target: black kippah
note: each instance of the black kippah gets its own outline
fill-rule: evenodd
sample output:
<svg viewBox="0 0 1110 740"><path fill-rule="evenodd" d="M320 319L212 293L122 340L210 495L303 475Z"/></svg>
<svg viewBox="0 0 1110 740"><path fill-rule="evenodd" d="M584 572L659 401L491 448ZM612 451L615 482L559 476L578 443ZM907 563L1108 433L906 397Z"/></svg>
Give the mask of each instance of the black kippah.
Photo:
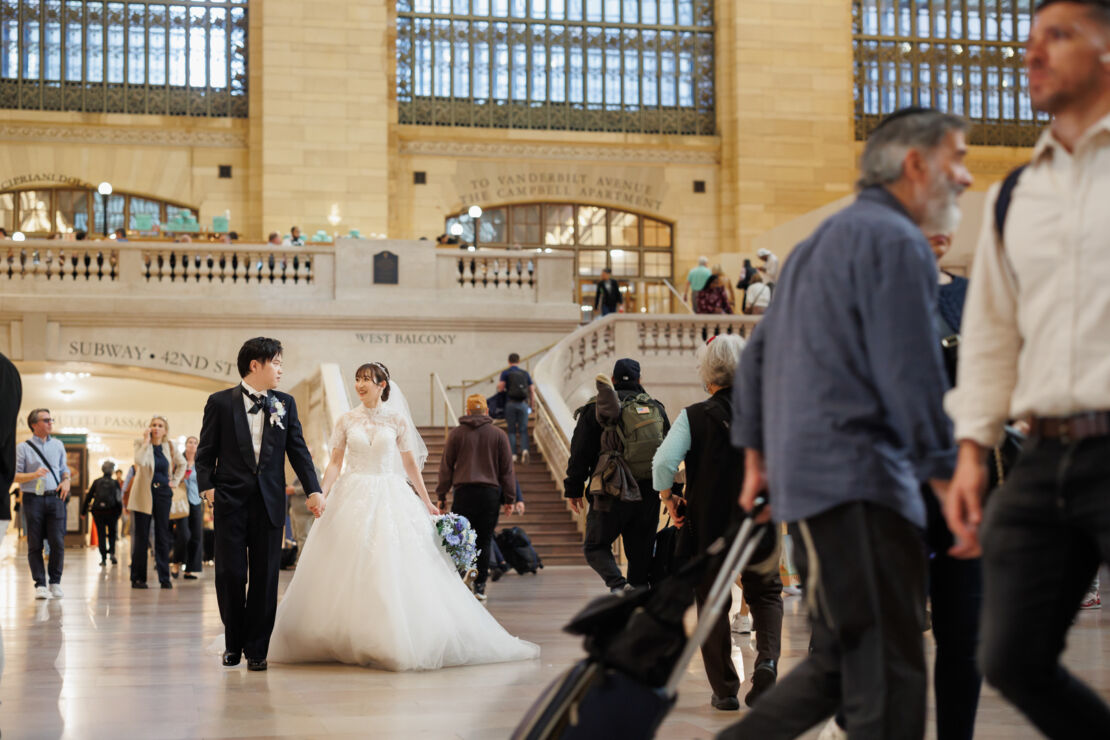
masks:
<svg viewBox="0 0 1110 740"><path fill-rule="evenodd" d="M877 131L892 122L904 118L911 116L932 113L937 113L936 109L920 106L907 106L893 112L884 118L882 120L873 131Z"/></svg>

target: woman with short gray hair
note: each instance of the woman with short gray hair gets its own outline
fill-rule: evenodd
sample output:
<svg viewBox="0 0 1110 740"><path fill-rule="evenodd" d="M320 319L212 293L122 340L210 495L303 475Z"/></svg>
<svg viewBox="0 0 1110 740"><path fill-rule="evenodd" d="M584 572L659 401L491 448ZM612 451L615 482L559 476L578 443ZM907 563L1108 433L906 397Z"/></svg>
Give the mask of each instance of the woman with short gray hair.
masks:
<svg viewBox="0 0 1110 740"><path fill-rule="evenodd" d="M678 530L675 557L680 561L701 552L743 517L736 498L744 477L744 453L731 445L729 428L732 420L732 384L745 342L739 335L725 334L711 338L698 352L698 376L710 397L681 411L653 459L653 483ZM755 563L740 576L744 599L751 609L756 635L757 657L752 676L752 687L744 699L749 706L776 683L783 610L778 564L777 535L768 527L753 559ZM731 657L732 645L728 615L730 598L702 649L703 662L714 693L710 703L718 710L738 710L740 681ZM670 493L679 464L686 461L685 501ZM700 612L716 574L710 571L694 592ZM688 506L684 514L680 509L680 502Z"/></svg>

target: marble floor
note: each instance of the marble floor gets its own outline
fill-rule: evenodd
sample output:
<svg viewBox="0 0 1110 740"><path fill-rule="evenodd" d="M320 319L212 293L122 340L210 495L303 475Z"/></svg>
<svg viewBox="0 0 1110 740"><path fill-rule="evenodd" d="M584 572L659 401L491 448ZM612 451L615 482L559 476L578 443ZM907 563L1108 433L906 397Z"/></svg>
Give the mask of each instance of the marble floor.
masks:
<svg viewBox="0 0 1110 740"><path fill-rule="evenodd" d="M604 590L586 567L547 568L537 576L508 576L490 588L489 608L511 632L542 645L542 658L532 662L445 669L438 672L399 674L339 665L272 666L267 673L248 673L244 667L225 669L204 648L221 629L211 578L177 583L174 590L131 591L123 565L127 560L126 546L121 546L121 565L100 569L95 551L66 550L65 599L35 602L24 549L9 535L0 546L0 613L5 661L0 685L0 732L5 740L24 738L145 738L313 738L317 737L492 740L506 738L541 689L583 654L578 639L562 633L560 627L582 605ZM700 658L695 658L681 687L679 701L657 737L671 739L709 738L740 715L712 710ZM1100 611L1082 613L1070 639L1066 661L1105 696L1110 696L1110 631ZM988 689L980 706L978 738L1037 738L1021 717ZM798 597L787 598L783 663L785 671L804 656L808 637ZM754 652L746 636L736 650L749 670ZM1037 640L1037 625L1029 625L1029 639ZM283 589L292 573L282 573Z"/></svg>

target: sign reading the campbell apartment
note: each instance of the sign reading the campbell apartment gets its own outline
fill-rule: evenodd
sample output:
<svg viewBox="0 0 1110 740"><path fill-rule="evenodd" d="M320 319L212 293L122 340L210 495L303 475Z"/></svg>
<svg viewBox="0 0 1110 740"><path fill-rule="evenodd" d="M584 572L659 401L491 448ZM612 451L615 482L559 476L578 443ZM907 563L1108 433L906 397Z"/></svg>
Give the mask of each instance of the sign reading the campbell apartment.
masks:
<svg viewBox="0 0 1110 740"><path fill-rule="evenodd" d="M662 213L666 186L664 174L659 168L635 167L618 167L608 168L585 166L510 168L485 165L470 166L454 178L459 192L458 202L464 206L496 202L526 200L566 200L587 203L607 203L653 213Z"/></svg>

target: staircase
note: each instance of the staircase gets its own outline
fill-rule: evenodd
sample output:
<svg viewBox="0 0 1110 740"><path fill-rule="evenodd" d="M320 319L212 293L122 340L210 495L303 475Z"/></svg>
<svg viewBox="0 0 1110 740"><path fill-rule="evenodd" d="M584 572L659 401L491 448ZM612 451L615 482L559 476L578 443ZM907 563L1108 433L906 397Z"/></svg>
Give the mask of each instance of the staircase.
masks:
<svg viewBox="0 0 1110 740"><path fill-rule="evenodd" d="M502 514L498 524L498 530L512 526L520 526L527 533L545 566L560 565L584 565L581 537L562 497L561 486L553 480L532 436L532 419L529 423L530 446L530 462L526 465L518 463L514 469L521 487L526 509L526 514L506 517ZM420 427L420 432L430 452L424 468L424 480L434 504L439 466L445 443L442 427ZM498 420L494 422L504 429L504 420ZM452 498L448 493L448 504Z"/></svg>

